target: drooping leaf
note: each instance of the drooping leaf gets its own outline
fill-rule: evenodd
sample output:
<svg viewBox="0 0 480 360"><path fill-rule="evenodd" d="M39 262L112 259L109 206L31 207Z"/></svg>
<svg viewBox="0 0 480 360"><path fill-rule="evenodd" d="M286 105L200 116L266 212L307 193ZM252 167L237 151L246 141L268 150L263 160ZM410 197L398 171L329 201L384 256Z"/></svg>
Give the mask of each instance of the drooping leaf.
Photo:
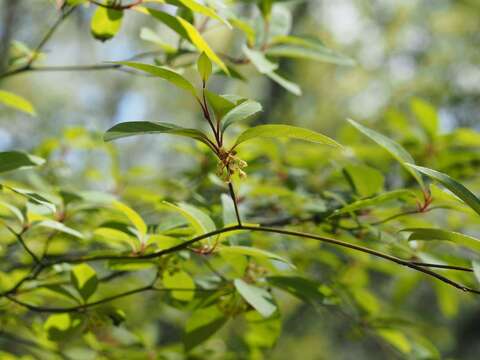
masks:
<svg viewBox="0 0 480 360"><path fill-rule="evenodd" d="M382 147L394 157L415 179L418 182L422 189L426 189L422 178L419 172L413 168L407 165L407 163L413 164L415 163L412 157L401 145L394 141L379 133L356 122L354 120L348 119L349 123L362 133L368 137Z"/></svg>
<svg viewBox="0 0 480 360"><path fill-rule="evenodd" d="M260 73L265 74L271 73L277 69L278 65L271 62L267 59L263 53L257 50L251 49L246 46L245 45L242 49L245 55L251 62Z"/></svg>
<svg viewBox="0 0 480 360"><path fill-rule="evenodd" d="M244 120L262 111L262 107L260 103L250 100L246 100L233 108L227 113L225 115L222 120L223 126L223 132L231 125L236 122Z"/></svg>
<svg viewBox="0 0 480 360"><path fill-rule="evenodd" d="M165 67L135 62L123 61L119 62L113 62L114 64L118 64L129 67L146 72L150 74L168 81L178 87L189 92L196 97L196 91L193 85L186 79L180 74L172 70Z"/></svg>
<svg viewBox="0 0 480 360"><path fill-rule="evenodd" d="M237 254L259 258L269 259L279 261L287 264L294 268L294 265L288 260L282 257L271 252L265 250L252 247L242 246L220 246L217 250L222 256L225 255Z"/></svg>
<svg viewBox="0 0 480 360"><path fill-rule="evenodd" d="M74 266L71 272L71 281L76 290L78 291L82 298L85 302L93 295L96 290L98 285L98 281L96 271L91 267L87 264L81 264Z"/></svg>
<svg viewBox="0 0 480 360"><path fill-rule="evenodd" d="M405 164L409 167L428 176L433 179L439 182L464 202L476 212L480 215L480 199L475 195L468 189L463 185L454 179L447 175L438 171L424 167L414 165L410 163L411 164Z"/></svg>
<svg viewBox="0 0 480 360"><path fill-rule="evenodd" d="M308 129L287 125L271 124L269 125L262 125L250 128L245 131L238 137L234 146L235 147L246 141L257 138L285 138L296 139L327 145L338 148L342 148L342 146L332 139L326 136Z"/></svg>
<svg viewBox="0 0 480 360"><path fill-rule="evenodd" d="M194 282L191 276L187 273L183 271L179 271L171 274L168 270L163 273L163 283L165 288L170 289L176 289L171 292L171 296L175 299L182 301L189 301L193 299L195 292L196 287Z"/></svg>
<svg viewBox="0 0 480 360"><path fill-rule="evenodd" d="M435 240L450 241L459 245L478 251L480 251L480 239L470 236L459 233L441 229L429 228L407 228L400 231L405 232L411 232L411 233L408 239L409 241L416 240Z"/></svg>
<svg viewBox="0 0 480 360"><path fill-rule="evenodd" d="M39 157L22 152L16 151L8 151L6 152L0 152L0 173L13 170L32 167L41 165L45 163L45 160Z"/></svg>
<svg viewBox="0 0 480 360"><path fill-rule="evenodd" d="M270 317L277 309L276 305L273 302L271 294L266 290L262 288L249 284L244 281L240 279L235 279L234 282L235 287L240 295L244 298L245 301L249 304L256 310L264 317Z"/></svg>
<svg viewBox="0 0 480 360"><path fill-rule="evenodd" d="M93 15L91 22L91 31L93 36L97 39L103 41L109 40L117 34L120 29L122 22L123 15L123 11L104 7L98 6Z"/></svg>
<svg viewBox="0 0 480 360"><path fill-rule="evenodd" d="M186 323L185 333L183 341L186 351L189 351L207 340L221 328L226 323L227 319L223 313L219 309L216 305L215 305L195 310Z"/></svg>
<svg viewBox="0 0 480 360"><path fill-rule="evenodd" d="M108 130L104 135L104 139L106 142L126 137L149 134L168 134L186 137L199 141L209 146L208 139L206 135L195 129L183 128L170 123L158 122L135 121L133 122L126 122L117 124Z"/></svg>
<svg viewBox="0 0 480 360"><path fill-rule="evenodd" d="M302 91L299 85L291 81L286 79L278 74L274 72L271 72L266 74L269 78L281 86L288 91L297 96L301 96L302 95Z"/></svg>
<svg viewBox="0 0 480 360"><path fill-rule="evenodd" d="M30 102L22 97L13 93L4 90L0 90L0 102L6 106L16 109L36 117L36 112L34 108Z"/></svg>

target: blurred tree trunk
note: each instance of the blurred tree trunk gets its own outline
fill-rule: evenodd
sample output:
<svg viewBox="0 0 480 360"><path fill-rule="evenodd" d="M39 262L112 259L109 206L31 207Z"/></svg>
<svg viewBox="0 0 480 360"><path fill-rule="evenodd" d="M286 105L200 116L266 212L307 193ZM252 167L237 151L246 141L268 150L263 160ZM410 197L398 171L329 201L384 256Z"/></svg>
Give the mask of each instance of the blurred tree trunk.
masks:
<svg viewBox="0 0 480 360"><path fill-rule="evenodd" d="M15 19L21 0L4 0L2 7L4 10L4 12L1 23L2 23L0 43L0 73L2 73L6 68L8 64L8 55L15 22Z"/></svg>

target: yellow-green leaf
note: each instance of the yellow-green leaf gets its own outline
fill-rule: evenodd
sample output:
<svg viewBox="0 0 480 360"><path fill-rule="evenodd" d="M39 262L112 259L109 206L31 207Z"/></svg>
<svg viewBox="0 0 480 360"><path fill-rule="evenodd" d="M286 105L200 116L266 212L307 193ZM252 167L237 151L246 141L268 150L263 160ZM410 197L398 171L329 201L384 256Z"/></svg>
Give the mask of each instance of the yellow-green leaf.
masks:
<svg viewBox="0 0 480 360"><path fill-rule="evenodd" d="M30 102L22 97L13 93L4 90L0 90L0 103L4 104L4 105L29 114L36 117L36 112L34 108Z"/></svg>

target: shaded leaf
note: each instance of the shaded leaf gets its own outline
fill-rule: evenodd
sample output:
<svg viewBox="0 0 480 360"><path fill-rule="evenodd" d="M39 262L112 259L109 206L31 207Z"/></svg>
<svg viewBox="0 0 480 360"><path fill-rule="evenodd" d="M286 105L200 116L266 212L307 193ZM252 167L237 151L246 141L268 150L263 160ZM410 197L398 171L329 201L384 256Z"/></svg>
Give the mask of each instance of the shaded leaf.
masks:
<svg viewBox="0 0 480 360"><path fill-rule="evenodd" d="M3 172L19 169L32 167L41 165L45 163L45 160L39 157L22 152L16 151L9 151L5 152L0 152L0 173Z"/></svg>
<svg viewBox="0 0 480 360"><path fill-rule="evenodd" d="M315 281L298 276L271 276L266 279L270 284L291 294L299 299L312 305L317 305L322 304L325 297L324 293L321 290L322 285Z"/></svg>
<svg viewBox="0 0 480 360"><path fill-rule="evenodd" d="M214 334L226 323L227 319L221 311L215 305L209 307L197 309L186 322L185 333L183 341L186 350L189 351L208 339Z"/></svg>
<svg viewBox="0 0 480 360"><path fill-rule="evenodd" d="M222 255L227 255L235 254L249 256L259 258L265 258L282 262L294 267L294 265L288 260L282 257L271 252L265 250L252 247L242 246L221 246L216 250Z"/></svg>
<svg viewBox="0 0 480 360"><path fill-rule="evenodd" d="M411 232L411 233L408 239L409 241L416 240L439 240L450 241L455 243L475 250L480 252L480 239L474 238L474 237L455 232L440 229L430 228L408 228L400 230L403 232Z"/></svg>

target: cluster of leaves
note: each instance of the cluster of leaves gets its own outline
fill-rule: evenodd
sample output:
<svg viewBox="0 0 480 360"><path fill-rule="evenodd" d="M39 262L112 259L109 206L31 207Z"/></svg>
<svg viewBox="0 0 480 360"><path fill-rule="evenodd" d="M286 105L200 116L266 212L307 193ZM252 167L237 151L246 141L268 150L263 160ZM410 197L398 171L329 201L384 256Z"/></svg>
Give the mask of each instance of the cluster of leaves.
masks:
<svg viewBox="0 0 480 360"><path fill-rule="evenodd" d="M476 132L461 129L447 135L440 134L436 109L423 101L415 98L410 107L417 125L413 130L404 113L392 112L387 120L406 137L397 141L350 119L341 144L312 130L284 124L246 126L251 118L261 112L262 106L254 100L212 92L207 84L214 74L244 79L237 67L249 64L294 94L301 94L298 86L278 75L277 57L304 58L352 66L352 61L326 48L319 40L289 34L291 15L281 1L241 1L228 8L208 6L192 0L108 1L68 0L58 3L62 19L78 7L93 6L91 30L96 39L106 40L118 34L124 14L134 10L159 21L178 34L178 47L166 43L153 30L142 29L141 38L158 44L161 54L152 64L122 60L101 66L131 70L164 80L185 91L198 106L202 119L197 128L183 128L174 123L137 121L117 124L101 135L79 128L67 129L63 140L47 139L31 155L19 151L0 152L0 172L15 172L3 180L1 200L0 334L5 338L5 358L28 354L40 358L143 358L147 356L174 358L180 354L212 358L259 358L275 345L282 330L286 299L295 298L321 312L323 308L349 318L352 326L388 346L390 352L413 358L440 358L439 352L412 319L394 311L418 283L430 276L441 310L448 316L456 312L461 290L479 294L472 273L480 277L480 265L477 261L480 239L444 228L445 222L455 230L465 223L478 223L480 200L460 182L445 174L454 172L463 179L472 175L464 172L461 165L474 160L480 138ZM118 168L118 153L110 141L145 134L175 135L195 140L198 146L188 151L202 163L187 175L195 184L172 181L143 185L135 172L124 174ZM101 152L112 165L107 177L114 185L111 191L83 191L62 180L66 152ZM202 36L210 20L243 32L241 59L215 53ZM4 75L35 70L41 46L13 64ZM391 302L372 291L369 284L376 280L383 281L386 275L397 279ZM34 115L33 107L25 100L2 89L0 100L6 105ZM247 6L258 10L254 19L244 19L235 13ZM237 335L223 346L211 338L223 333ZM444 151L453 147L466 156L463 160ZM441 172L415 164L414 158L447 172ZM181 71L194 68L197 78L192 80ZM83 175L95 179L102 176L91 169ZM165 2L176 7L175 15L162 6ZM282 139L303 140L285 145ZM183 333L171 335L180 325ZM147 3L160 3L161 7L149 7ZM428 217L433 210L443 216Z"/></svg>

